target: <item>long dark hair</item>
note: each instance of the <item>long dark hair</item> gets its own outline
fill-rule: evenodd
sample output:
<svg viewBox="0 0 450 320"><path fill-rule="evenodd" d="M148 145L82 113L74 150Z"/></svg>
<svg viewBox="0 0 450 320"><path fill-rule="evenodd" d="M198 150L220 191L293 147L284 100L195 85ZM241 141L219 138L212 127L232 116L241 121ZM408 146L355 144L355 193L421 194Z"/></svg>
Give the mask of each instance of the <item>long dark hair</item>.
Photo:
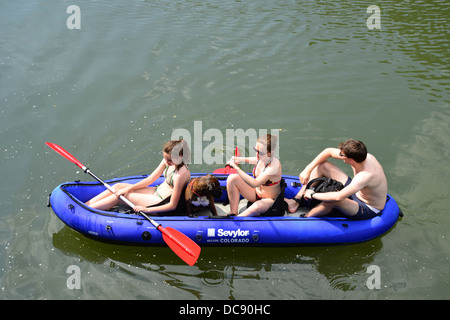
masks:
<svg viewBox="0 0 450 320"><path fill-rule="evenodd" d="M185 140L181 139L179 140L170 140L165 144L163 148L163 152L171 155L172 162L175 164L177 170L184 166L187 166L188 163L190 163L190 150Z"/></svg>

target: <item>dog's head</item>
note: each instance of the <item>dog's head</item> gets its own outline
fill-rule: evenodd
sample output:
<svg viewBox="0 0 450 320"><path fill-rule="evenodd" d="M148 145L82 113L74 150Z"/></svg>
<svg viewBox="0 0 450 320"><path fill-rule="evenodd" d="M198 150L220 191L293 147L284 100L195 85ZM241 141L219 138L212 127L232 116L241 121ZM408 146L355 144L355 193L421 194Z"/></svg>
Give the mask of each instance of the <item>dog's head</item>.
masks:
<svg viewBox="0 0 450 320"><path fill-rule="evenodd" d="M221 189L220 184L217 178L209 174L206 175L198 178L198 183L194 184L194 188L197 194L201 196L207 196L211 195L215 198L219 198L222 194L222 190Z"/></svg>

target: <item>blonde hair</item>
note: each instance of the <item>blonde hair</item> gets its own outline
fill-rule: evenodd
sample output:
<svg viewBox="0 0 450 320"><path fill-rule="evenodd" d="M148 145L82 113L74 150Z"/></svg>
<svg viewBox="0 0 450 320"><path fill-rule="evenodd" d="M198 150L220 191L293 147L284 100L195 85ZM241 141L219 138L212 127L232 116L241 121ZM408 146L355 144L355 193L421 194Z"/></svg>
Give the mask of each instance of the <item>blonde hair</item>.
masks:
<svg viewBox="0 0 450 320"><path fill-rule="evenodd" d="M261 143L266 146L266 149L268 153L273 151L276 147L277 141L277 136L272 136L271 134L267 134L262 136L257 139L257 142Z"/></svg>

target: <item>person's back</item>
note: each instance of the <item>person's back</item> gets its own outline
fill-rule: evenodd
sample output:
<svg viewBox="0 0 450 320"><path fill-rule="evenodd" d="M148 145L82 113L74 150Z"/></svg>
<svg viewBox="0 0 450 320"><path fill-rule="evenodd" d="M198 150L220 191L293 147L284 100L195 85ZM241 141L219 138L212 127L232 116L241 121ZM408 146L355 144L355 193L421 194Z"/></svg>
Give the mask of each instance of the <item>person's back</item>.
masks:
<svg viewBox="0 0 450 320"><path fill-rule="evenodd" d="M362 164L362 169L358 173L354 168L355 174L367 174L370 176L368 182L366 186L356 193L357 197L371 206L379 210L383 209L385 205L387 193L387 180L383 169L381 165L373 155L367 153L367 158Z"/></svg>

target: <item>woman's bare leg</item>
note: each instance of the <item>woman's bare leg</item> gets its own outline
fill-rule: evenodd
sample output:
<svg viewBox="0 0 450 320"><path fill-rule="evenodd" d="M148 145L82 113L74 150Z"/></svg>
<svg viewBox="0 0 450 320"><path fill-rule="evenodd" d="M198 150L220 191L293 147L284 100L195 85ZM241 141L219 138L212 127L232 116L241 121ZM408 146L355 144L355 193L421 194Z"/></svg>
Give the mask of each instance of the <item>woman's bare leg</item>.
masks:
<svg viewBox="0 0 450 320"><path fill-rule="evenodd" d="M230 213L237 214L239 205L240 198L240 194L250 202L256 202L256 191L251 187L237 174L230 174L227 180L227 190L228 196L230 203Z"/></svg>
<svg viewBox="0 0 450 320"><path fill-rule="evenodd" d="M240 214L238 215L241 216L248 216L246 217L254 216L258 216L262 213L266 212L271 207L275 200L266 198L264 199L258 200L255 202L248 208Z"/></svg>
<svg viewBox="0 0 450 320"><path fill-rule="evenodd" d="M114 195L108 189L104 191L91 199L85 203L85 204L90 206L97 202L106 198L112 195ZM132 184L122 183L118 183L112 186L112 188L116 191L129 186Z"/></svg>
<svg viewBox="0 0 450 320"><path fill-rule="evenodd" d="M149 206L154 205L159 203L163 200L154 194L155 192L155 187L145 187L140 189L134 190L124 196L136 206ZM104 210L108 210L122 202L117 196L113 194L108 190L107 190L85 203L95 209ZM114 190L119 190L130 185L128 184L122 183L114 186Z"/></svg>
<svg viewBox="0 0 450 320"><path fill-rule="evenodd" d="M325 161L314 168L311 172L310 181L316 178L321 177L326 177L334 179L341 182L344 186L347 181L348 177L343 171L333 164L331 162ZM290 213L294 213L297 211L299 204L296 200L284 198L288 205L288 210ZM306 188L306 184L302 186L302 187L295 197L300 200L303 195Z"/></svg>

